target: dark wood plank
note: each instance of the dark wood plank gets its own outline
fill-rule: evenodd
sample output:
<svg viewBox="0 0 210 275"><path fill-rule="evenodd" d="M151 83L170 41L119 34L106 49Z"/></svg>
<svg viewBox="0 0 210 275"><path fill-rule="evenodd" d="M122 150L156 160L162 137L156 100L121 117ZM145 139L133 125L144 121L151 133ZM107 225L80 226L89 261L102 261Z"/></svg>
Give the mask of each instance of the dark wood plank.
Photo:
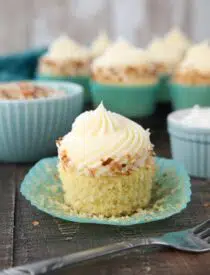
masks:
<svg viewBox="0 0 210 275"><path fill-rule="evenodd" d="M16 170L15 165L0 165L0 268L6 268L12 266L13 258L13 241L14 221L15 198L15 181L16 183L15 176Z"/></svg>
<svg viewBox="0 0 210 275"><path fill-rule="evenodd" d="M69 222L65 222L51 217L33 208L19 193L17 199L16 226L14 259L14 265L18 265L54 256L62 255L73 252L131 238L138 236L155 236L166 232L179 230L191 227L210 217L210 208L205 206L205 203L210 201L210 182L202 180L192 179L192 200L188 207L181 213L163 221L142 225L127 227L116 227L87 224L78 224ZM198 255L188 254L161 248L148 248L146 249L137 249L110 259L104 259L73 268L67 274L143 274L208 274L210 271L209 254ZM165 130L155 130L153 132L153 137L158 155L166 157L170 156L169 144L169 140ZM18 171L22 176L28 168L23 167ZM32 221L39 221L38 225L34 226ZM199 266L203 266L202 270Z"/></svg>

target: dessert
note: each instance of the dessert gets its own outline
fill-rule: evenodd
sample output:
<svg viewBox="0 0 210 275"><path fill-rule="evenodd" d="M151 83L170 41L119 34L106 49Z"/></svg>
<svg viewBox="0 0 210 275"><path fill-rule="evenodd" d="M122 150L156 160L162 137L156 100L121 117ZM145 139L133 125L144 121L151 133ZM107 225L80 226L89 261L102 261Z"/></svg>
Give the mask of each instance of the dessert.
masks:
<svg viewBox="0 0 210 275"><path fill-rule="evenodd" d="M140 125L118 114L106 110L102 103L93 111L87 111L80 115L75 121L70 132L57 142L59 161L58 168L64 192L64 200L67 205L70 205L75 212L83 214L101 215L106 217L115 216L129 215L135 212L140 208L146 207L150 200L154 171L153 146L150 141L150 134L148 130L144 130Z"/></svg>
<svg viewBox="0 0 210 275"><path fill-rule="evenodd" d="M40 58L37 79L46 80L61 80L70 81L82 85L84 89L84 94L85 102L90 102L89 87L89 78L90 70L91 56L89 50L76 42L72 40L67 36L61 36L53 42L48 51L45 55Z"/></svg>
<svg viewBox="0 0 210 275"><path fill-rule="evenodd" d="M47 53L41 57L39 64L39 73L40 75L64 77L75 76L84 76L89 75L90 55L88 50L84 47L76 42L72 40L67 36L63 35L54 41L48 49Z"/></svg>
<svg viewBox="0 0 210 275"><path fill-rule="evenodd" d="M176 28L174 28L164 36L165 43L169 46L177 48L183 52L184 54L187 51L191 44L191 42L179 29L175 27Z"/></svg>
<svg viewBox="0 0 210 275"><path fill-rule="evenodd" d="M181 60L183 59L184 55L190 44L189 40L177 29L175 28L162 38L156 38L152 40L147 49L150 57L155 66L156 73L159 77L159 81L158 102L166 102L170 100L169 93L169 83L171 76Z"/></svg>
<svg viewBox="0 0 210 275"><path fill-rule="evenodd" d="M103 54L107 48L108 48L111 43L111 41L109 39L107 34L105 33L107 32L101 32L101 34L100 32L98 36L92 43L91 48L91 52L92 58L95 58Z"/></svg>
<svg viewBox="0 0 210 275"><path fill-rule="evenodd" d="M34 84L30 82L13 82L11 83L5 83L0 85L0 100L11 100L34 99L50 97L56 97L65 95L66 94L62 91L54 89L44 86Z"/></svg>
<svg viewBox="0 0 210 275"><path fill-rule="evenodd" d="M92 78L96 81L101 83L114 84L128 84L137 85L151 84L155 83L157 79L154 74L154 67L149 58L146 52L142 49L136 48L124 40L120 39L115 43L108 48L103 55L95 59L91 67L92 71Z"/></svg>
<svg viewBox="0 0 210 275"><path fill-rule="evenodd" d="M91 67L92 76L91 87L92 100L95 107L103 100L105 104L110 110L129 117L138 117L151 115L155 109L156 98L157 78L155 72L154 67L149 58L146 51L137 48L122 39L120 39L110 46L103 55L94 60Z"/></svg>
<svg viewBox="0 0 210 275"><path fill-rule="evenodd" d="M197 104L201 106L210 106L210 45L206 42L202 42L202 43L195 45L188 50L185 57L178 67L173 78L172 88L171 91L172 101L175 109L178 109L192 107Z"/></svg>

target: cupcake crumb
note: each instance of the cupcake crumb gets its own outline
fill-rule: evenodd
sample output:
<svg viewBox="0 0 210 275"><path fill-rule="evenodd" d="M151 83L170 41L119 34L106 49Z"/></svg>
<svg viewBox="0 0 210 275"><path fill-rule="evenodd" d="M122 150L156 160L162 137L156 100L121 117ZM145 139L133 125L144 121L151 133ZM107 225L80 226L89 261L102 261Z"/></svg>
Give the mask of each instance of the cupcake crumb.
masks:
<svg viewBox="0 0 210 275"><path fill-rule="evenodd" d="M38 226L40 224L39 221L34 221L32 222L33 226Z"/></svg>
<svg viewBox="0 0 210 275"><path fill-rule="evenodd" d="M204 207L209 208L210 206L210 202L206 202L202 205L204 205Z"/></svg>

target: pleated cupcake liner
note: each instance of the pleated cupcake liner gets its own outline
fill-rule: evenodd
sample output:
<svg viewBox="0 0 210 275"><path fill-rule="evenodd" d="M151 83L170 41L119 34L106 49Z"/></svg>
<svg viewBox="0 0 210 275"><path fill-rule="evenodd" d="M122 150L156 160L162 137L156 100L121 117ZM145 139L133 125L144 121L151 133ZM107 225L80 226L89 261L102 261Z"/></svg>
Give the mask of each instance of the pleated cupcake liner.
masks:
<svg viewBox="0 0 210 275"><path fill-rule="evenodd" d="M70 84L58 82L32 81L31 83L65 91L66 96L43 98L28 100L5 100L0 102L0 145L0 161L9 162L33 162L39 160L44 157L51 156L56 153L56 147L55 142L58 137L62 136L68 132L74 119L81 113L83 106L83 92L81 87L75 84Z"/></svg>
<svg viewBox="0 0 210 275"><path fill-rule="evenodd" d="M183 166L176 162L177 161L161 158L156 158L156 172L150 205L144 210L140 209L134 214L130 216L125 216L117 218L115 217L106 218L102 216L98 217L89 215L84 215L73 211L70 206L65 205L63 195L62 185L59 179L57 171L57 165L58 159L55 157L41 160L29 171L21 185L21 194L34 206L40 210L50 215L64 220L82 223L90 223L111 225L126 226L151 222L164 219L180 212L185 209L191 198L191 189L189 176Z"/></svg>
<svg viewBox="0 0 210 275"><path fill-rule="evenodd" d="M107 109L112 110L110 111L116 112L128 117L142 117L151 115L155 112L157 94L158 84L144 85L125 85L103 84L93 81L92 80L90 84L91 88L91 94L93 103L95 107L99 105L102 100Z"/></svg>

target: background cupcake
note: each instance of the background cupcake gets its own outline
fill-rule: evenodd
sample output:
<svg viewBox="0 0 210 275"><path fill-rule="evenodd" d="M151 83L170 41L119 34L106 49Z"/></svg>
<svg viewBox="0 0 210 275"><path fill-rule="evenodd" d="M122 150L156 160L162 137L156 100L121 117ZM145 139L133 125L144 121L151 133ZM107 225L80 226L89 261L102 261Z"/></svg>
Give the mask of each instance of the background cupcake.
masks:
<svg viewBox="0 0 210 275"><path fill-rule="evenodd" d="M155 75L154 67L145 51L141 49L136 48L122 39L120 39L110 46L103 55L95 59L91 67L92 77L91 92L94 105L97 106L102 100L109 109L131 117L143 116L152 114L155 108L157 79Z"/></svg>
<svg viewBox="0 0 210 275"><path fill-rule="evenodd" d="M65 202L73 208L78 214L101 215L106 217L113 216L129 215L135 212L140 208L144 208L149 203L151 192L154 170L153 147L150 141L150 136L149 132L136 123L118 114L106 110L102 104L95 110L83 113L75 120L71 132L58 141L59 169L60 176L63 186Z"/></svg>
<svg viewBox="0 0 210 275"><path fill-rule="evenodd" d="M171 93L172 101L174 109L181 109L185 108L192 107L197 104L201 106L210 106L210 48L208 42L203 42L203 43L196 45L189 49L184 59L178 67L171 86Z"/></svg>
<svg viewBox="0 0 210 275"><path fill-rule="evenodd" d="M111 42L109 39L109 38L106 32L104 31L100 33L99 33L98 37L92 42L91 47L91 55L93 59L103 54L106 49L110 46Z"/></svg>
<svg viewBox="0 0 210 275"><path fill-rule="evenodd" d="M70 39L68 36L62 36L55 40L52 44L48 49L47 53L40 58L38 70L38 74L37 78L41 79L60 80L70 80L76 83L81 84L84 88L86 93L85 96L87 101L89 97L89 82L90 64L90 60L91 60L89 51L84 47Z"/></svg>
<svg viewBox="0 0 210 275"><path fill-rule="evenodd" d="M156 73L158 74L159 78L158 101L161 102L166 102L170 100L169 91L169 82L172 74L175 69L179 63L183 58L184 55L190 44L188 40L179 30L175 28L170 32L163 38L157 38L153 39L151 43L148 46L147 50L150 57L155 66Z"/></svg>

